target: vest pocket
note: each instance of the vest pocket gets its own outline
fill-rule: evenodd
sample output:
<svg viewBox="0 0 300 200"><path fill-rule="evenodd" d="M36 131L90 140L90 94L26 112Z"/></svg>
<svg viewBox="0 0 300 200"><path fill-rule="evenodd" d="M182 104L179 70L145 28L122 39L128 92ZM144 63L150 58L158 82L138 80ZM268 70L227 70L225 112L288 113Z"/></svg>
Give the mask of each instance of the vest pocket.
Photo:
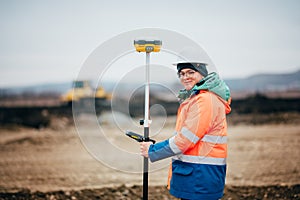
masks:
<svg viewBox="0 0 300 200"><path fill-rule="evenodd" d="M192 174L193 170L193 167L182 165L176 165L178 166L174 166L173 172L174 174L183 175L187 176L188 175Z"/></svg>
<svg viewBox="0 0 300 200"><path fill-rule="evenodd" d="M170 184L171 185L171 189L178 191L189 192L187 193L193 192L193 191L195 187L195 181L193 178L193 174L194 168L191 166L189 166L185 163L184 163L176 161L172 163L172 176Z"/></svg>

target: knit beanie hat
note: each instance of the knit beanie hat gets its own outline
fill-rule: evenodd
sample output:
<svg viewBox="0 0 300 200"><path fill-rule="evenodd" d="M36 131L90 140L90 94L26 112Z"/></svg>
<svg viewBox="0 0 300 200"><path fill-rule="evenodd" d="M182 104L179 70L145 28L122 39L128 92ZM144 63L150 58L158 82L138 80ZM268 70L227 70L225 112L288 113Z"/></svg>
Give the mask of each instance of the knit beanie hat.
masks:
<svg viewBox="0 0 300 200"><path fill-rule="evenodd" d="M202 63L178 63L177 66L178 74L182 69L186 69L187 68L192 69L199 72L202 76L206 77L208 74L207 67L206 69L206 64Z"/></svg>

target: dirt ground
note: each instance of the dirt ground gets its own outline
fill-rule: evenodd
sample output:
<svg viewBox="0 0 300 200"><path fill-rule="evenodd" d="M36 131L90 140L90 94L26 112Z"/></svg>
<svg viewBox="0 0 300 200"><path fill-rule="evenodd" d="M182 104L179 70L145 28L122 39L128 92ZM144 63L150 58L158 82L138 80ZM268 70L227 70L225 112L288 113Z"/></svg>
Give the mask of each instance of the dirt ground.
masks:
<svg viewBox="0 0 300 200"><path fill-rule="evenodd" d="M0 199L140 199L141 195L142 176L141 171L142 161L138 154L138 145L125 136L119 133L121 128L115 128L103 123L102 128L106 135L97 135L97 131L87 123L83 123L80 128L73 126L57 126L50 128L38 130L19 127L10 127L0 128L0 178ZM228 169L224 199L300 199L300 125L271 125L249 126L244 125L230 126L228 130L229 138ZM149 199L176 199L171 197L165 187L169 160L152 167L149 173ZM126 153L115 154L114 150L110 151L109 143ZM167 124L163 131L172 133L172 124ZM156 140L166 139L168 135L157 135ZM102 140L95 148L90 145ZM95 156L95 152L102 156ZM88 131L82 133L83 129ZM85 141L85 137L90 138Z"/></svg>

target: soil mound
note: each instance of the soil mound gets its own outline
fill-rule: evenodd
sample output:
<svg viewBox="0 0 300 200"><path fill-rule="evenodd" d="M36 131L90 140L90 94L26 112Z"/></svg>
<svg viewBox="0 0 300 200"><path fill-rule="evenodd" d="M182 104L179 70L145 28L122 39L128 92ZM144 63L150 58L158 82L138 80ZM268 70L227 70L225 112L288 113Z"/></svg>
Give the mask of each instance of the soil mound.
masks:
<svg viewBox="0 0 300 200"><path fill-rule="evenodd" d="M25 200L29 199L38 200L42 199L57 200L63 200L70 199L74 200L78 199L83 200L111 200L120 199L124 200L141 199L142 190L142 186L136 186L127 187L124 185L118 187L95 189L87 189L75 191L74 190L70 191L57 191L42 193L44 192L32 192L26 189L14 192L6 193L0 193L0 200L10 200L14 199L19 200ZM265 186L261 187L253 186L245 187L247 186L227 186L224 193L223 200L251 200L262 199L267 200L300 199L300 185L286 186L282 186L276 185L274 186ZM165 186L150 186L149 189L149 200L165 199L167 200L178 199L171 196Z"/></svg>

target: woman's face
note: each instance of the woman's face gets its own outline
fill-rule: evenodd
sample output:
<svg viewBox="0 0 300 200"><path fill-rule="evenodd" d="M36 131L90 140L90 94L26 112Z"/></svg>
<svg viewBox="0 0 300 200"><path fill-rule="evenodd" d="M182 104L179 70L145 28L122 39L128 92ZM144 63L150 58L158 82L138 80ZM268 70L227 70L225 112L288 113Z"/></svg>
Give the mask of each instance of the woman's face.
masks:
<svg viewBox="0 0 300 200"><path fill-rule="evenodd" d="M181 83L184 87L187 90L191 90L194 86L194 85L200 81L203 77L200 73L194 70L187 68L186 69L182 69L178 75L180 79Z"/></svg>

